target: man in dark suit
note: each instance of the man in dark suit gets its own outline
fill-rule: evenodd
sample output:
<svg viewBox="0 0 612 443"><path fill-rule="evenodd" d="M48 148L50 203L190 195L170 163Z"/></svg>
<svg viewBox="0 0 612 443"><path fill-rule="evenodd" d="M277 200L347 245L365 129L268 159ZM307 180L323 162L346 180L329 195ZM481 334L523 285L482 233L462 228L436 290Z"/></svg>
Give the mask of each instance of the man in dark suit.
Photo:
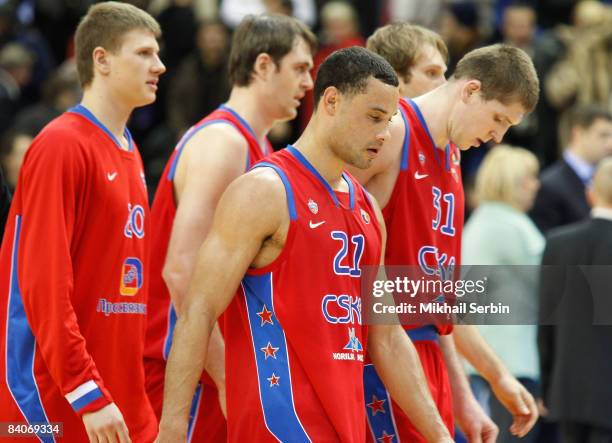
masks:
<svg viewBox="0 0 612 443"><path fill-rule="evenodd" d="M612 373L612 198L612 157L600 161L589 196L594 207L589 219L552 231L548 239L542 262L543 266L540 296L540 319L542 324L539 329L538 340L540 355L542 395L551 419L559 422L563 443L612 443L612 384L610 380Z"/></svg>
<svg viewBox="0 0 612 443"><path fill-rule="evenodd" d="M585 193L592 178L593 171L598 162L603 158L612 155L612 114L604 108L594 105L581 105L572 109L565 115L560 124L562 142L566 146L561 159L543 171L540 178L541 186L530 214L531 218L544 234L552 228L582 220L588 215L589 209Z"/></svg>

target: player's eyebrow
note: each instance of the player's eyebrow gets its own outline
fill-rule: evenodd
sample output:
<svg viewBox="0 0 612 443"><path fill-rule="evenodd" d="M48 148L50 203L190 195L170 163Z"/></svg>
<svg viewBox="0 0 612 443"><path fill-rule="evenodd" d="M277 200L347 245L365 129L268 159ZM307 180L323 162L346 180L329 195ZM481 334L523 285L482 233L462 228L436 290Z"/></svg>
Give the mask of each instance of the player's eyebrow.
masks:
<svg viewBox="0 0 612 443"><path fill-rule="evenodd" d="M383 108L376 106L372 106L371 105L370 110L379 112L383 114L389 114L390 112Z"/></svg>

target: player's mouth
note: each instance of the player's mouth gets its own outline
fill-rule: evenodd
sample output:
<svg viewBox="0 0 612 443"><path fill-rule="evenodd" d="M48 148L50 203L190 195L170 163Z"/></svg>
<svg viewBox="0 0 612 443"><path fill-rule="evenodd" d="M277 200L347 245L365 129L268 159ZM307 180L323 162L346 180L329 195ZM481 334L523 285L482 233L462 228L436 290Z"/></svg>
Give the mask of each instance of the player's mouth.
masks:
<svg viewBox="0 0 612 443"><path fill-rule="evenodd" d="M150 80L145 83L157 92L158 86L158 79L153 79L155 80Z"/></svg>
<svg viewBox="0 0 612 443"><path fill-rule="evenodd" d="M373 147L369 147L368 149L367 147L367 151L370 157L373 158L377 156L380 149L380 148Z"/></svg>

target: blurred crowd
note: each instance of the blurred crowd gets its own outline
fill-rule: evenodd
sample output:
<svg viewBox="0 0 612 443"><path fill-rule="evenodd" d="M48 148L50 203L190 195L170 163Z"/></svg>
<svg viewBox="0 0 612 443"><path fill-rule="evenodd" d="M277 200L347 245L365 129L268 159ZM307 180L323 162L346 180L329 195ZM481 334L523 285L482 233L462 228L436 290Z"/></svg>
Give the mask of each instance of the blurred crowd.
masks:
<svg viewBox="0 0 612 443"><path fill-rule="evenodd" d="M153 105L136 110L129 126L140 148L145 164L151 195L167 158L184 131L227 99L229 88L226 69L232 30L246 14L269 12L295 15L318 33L320 45L314 68L335 49L361 44L378 26L395 21L405 21L426 26L441 34L449 48L448 75L452 73L455 62L470 50L483 45L501 41L521 47L532 56L543 86L537 110L507 134L505 142L522 147L534 153L544 168L558 160L567 142L561 138L560 121L563 114L574 105L597 104L609 110L612 106L612 7L604 1L551 0L539 1L484 0L462 1L438 0L374 0L368 1L304 0L133 0L137 5L150 11L160 23L163 31L162 58L168 70L161 80L158 98ZM31 140L46 123L79 101L80 91L73 59L72 35L78 21L92 2L1 0L0 6L0 163L9 186L14 186L21 160ZM312 96L306 96L298 120L275 127L270 137L276 149L297 138L312 110ZM462 166L468 192L486 149L471 150L464 158ZM476 202L469 198L468 212Z"/></svg>

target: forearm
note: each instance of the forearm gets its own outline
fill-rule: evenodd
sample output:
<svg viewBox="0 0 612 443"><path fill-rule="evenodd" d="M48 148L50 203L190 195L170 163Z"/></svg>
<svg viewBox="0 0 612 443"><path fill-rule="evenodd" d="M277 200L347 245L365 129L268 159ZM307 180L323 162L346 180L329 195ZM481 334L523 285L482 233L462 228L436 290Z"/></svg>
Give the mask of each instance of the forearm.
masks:
<svg viewBox="0 0 612 443"><path fill-rule="evenodd" d="M210 375L218 389L225 389L225 349L224 340L219 327L218 323L215 323L212 333L209 340L207 357L205 367L206 372Z"/></svg>
<svg viewBox="0 0 612 443"><path fill-rule="evenodd" d="M160 429L166 426L176 429L180 429L181 433L186 433L190 408L195 390L208 356L208 347L215 320L212 316L187 310L179 318L174 332L173 343L167 364L165 381L163 410Z"/></svg>
<svg viewBox="0 0 612 443"><path fill-rule="evenodd" d="M399 405L422 435L429 441L439 441L450 437L446 428L432 399L426 379L417 353L412 343L401 327L397 326L372 326L379 332L373 331L374 334L379 334L384 338L376 340L369 352L380 377L395 401ZM394 330L379 331L381 328L398 328Z"/></svg>
<svg viewBox="0 0 612 443"><path fill-rule="evenodd" d="M456 325L453 334L458 351L489 383L494 384L503 377L510 375L508 371L500 359L498 358L475 326L471 325Z"/></svg>
<svg viewBox="0 0 612 443"><path fill-rule="evenodd" d="M453 405L456 412L467 402L475 401L464 370L458 356L453 339L452 335L443 335L439 337L441 350L444 358L451 387L453 400Z"/></svg>

